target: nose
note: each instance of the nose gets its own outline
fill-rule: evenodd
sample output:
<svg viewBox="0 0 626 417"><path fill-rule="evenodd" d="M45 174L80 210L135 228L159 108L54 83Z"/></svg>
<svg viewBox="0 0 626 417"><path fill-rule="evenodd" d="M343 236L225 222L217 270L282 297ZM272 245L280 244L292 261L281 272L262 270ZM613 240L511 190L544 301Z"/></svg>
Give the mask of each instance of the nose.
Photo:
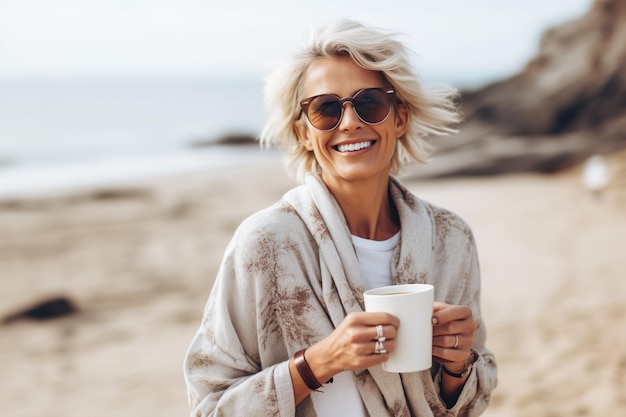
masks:
<svg viewBox="0 0 626 417"><path fill-rule="evenodd" d="M340 130L348 130L355 129L362 126L363 122L361 120L357 115L351 102L343 102L343 112L342 117L338 126Z"/></svg>

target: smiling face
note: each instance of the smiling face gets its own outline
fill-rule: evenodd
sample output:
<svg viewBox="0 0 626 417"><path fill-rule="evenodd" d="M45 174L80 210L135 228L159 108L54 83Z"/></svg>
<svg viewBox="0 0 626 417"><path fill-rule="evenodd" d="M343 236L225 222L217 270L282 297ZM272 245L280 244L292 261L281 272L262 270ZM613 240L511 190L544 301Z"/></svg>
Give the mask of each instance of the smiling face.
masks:
<svg viewBox="0 0 626 417"><path fill-rule="evenodd" d="M407 112L403 106L393 106L389 117L380 124L370 125L359 119L350 103L346 103L341 121L337 127L329 131L321 131L313 127L306 117L296 127L298 136L308 150L313 152L318 163L321 168L322 180L331 187L345 181L363 181L373 179L387 181L390 171L392 158L395 152L396 140L405 133L407 125ZM386 87L380 74L360 67L351 58L321 58L311 65L304 79L303 86L304 98L325 94L334 94L342 98L352 97L357 91L367 88L381 88Z"/></svg>

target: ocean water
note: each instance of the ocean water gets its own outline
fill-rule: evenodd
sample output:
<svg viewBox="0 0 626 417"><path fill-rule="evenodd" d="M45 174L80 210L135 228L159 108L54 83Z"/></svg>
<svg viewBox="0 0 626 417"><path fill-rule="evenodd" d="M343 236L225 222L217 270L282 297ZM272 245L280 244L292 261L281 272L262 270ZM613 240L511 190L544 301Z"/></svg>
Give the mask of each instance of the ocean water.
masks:
<svg viewBox="0 0 626 417"><path fill-rule="evenodd" d="M262 153L248 148L193 147L193 143L213 140L224 134L235 133L257 135L265 122L261 79L216 78L212 79L168 79L33 80L0 80L0 196L23 194L132 179L142 176L166 174L250 161Z"/></svg>

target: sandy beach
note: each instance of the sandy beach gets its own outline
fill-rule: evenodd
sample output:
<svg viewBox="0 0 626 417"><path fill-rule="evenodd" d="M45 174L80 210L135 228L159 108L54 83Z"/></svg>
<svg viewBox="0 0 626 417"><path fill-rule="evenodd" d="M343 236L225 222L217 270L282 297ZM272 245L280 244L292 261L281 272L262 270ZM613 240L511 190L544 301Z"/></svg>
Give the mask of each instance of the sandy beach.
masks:
<svg viewBox="0 0 626 417"><path fill-rule="evenodd" d="M182 369L183 355L195 331L224 250L236 226L247 216L275 201L295 183L286 176L279 159L254 164L44 197L0 201L0 316L4 316L46 296L68 295L80 309L79 314L47 322L20 321L0 327L0 415L5 416L166 416L188 415ZM483 311L488 328L488 346L495 352L499 366L499 383L486 417L618 416L626 414L626 279L626 152L608 158L613 180L600 196L591 195L581 184L581 166L553 175L521 174L497 177L430 180L406 179L406 183L418 196L459 213L472 227L478 243L483 279Z"/></svg>

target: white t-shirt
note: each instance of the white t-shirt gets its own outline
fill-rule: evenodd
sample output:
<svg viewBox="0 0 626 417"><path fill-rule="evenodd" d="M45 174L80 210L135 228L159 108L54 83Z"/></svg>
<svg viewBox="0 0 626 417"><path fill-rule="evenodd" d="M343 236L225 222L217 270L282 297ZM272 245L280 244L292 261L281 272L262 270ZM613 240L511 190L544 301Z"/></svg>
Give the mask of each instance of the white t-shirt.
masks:
<svg viewBox="0 0 626 417"><path fill-rule="evenodd" d="M326 384L321 388L322 392L312 392L311 397L318 417L368 417L367 413L353 378L353 372L347 371L338 374L333 377L333 383ZM363 276L366 282L367 289L390 285L392 284L391 271L391 259L395 248L398 243L400 234L398 233L386 241L378 241L366 239L352 235L352 239Z"/></svg>
<svg viewBox="0 0 626 417"><path fill-rule="evenodd" d="M382 241L371 240L352 235L352 239L363 276L366 282L367 289L377 288L384 286L392 285L391 270L391 261L393 252L399 241L400 233L398 232L389 239Z"/></svg>

